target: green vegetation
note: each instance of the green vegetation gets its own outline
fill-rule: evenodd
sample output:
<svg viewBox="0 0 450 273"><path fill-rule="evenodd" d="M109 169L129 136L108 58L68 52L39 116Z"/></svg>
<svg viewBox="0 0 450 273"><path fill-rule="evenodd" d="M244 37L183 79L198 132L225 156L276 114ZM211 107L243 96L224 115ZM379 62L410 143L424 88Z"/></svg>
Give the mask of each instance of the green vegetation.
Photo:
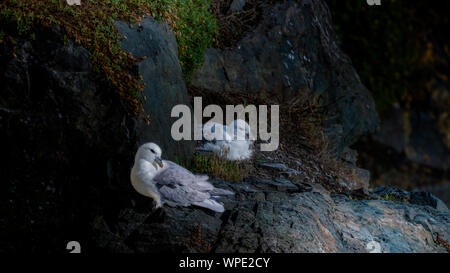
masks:
<svg viewBox="0 0 450 273"><path fill-rule="evenodd" d="M384 200L389 201L396 201L397 199L394 195L390 194L385 194L383 197Z"/></svg>
<svg viewBox="0 0 450 273"><path fill-rule="evenodd" d="M229 161L224 158L218 156L212 155L195 155L193 159L193 163L191 167L191 171L195 173L199 173L208 174L215 177L223 179L227 181L232 181L236 182L241 181L245 178L246 174L245 168L237 161Z"/></svg>
<svg viewBox="0 0 450 273"><path fill-rule="evenodd" d="M400 197L393 194L387 193L385 195L381 197L383 200L395 202L409 202L409 197Z"/></svg>
<svg viewBox="0 0 450 273"><path fill-rule="evenodd" d="M192 73L196 68L202 64L204 51L213 45L213 41L218 32L218 28L214 17L209 10L211 0L197 0L193 1L177 0L163 0L166 2L175 2L167 6L174 5L176 8L176 16L177 20L172 25L177 36L177 40L179 49L179 58L186 81L189 82Z"/></svg>
<svg viewBox="0 0 450 273"><path fill-rule="evenodd" d="M223 180L236 182L241 181L247 176L248 172L243 163L238 161L229 161L222 157L215 155L207 155L195 154L192 160L186 161L180 161L178 157L175 157L174 162L184 167L192 172L196 174L206 174L215 177L223 179Z"/></svg>
<svg viewBox="0 0 450 273"><path fill-rule="evenodd" d="M168 23L176 35L179 48L179 57L182 68L187 81L195 68L202 62L203 54L206 48L212 45L217 29L215 20L210 11L210 0L104 0L100 1L88 0L82 0L81 6L69 6L65 0L1 0L0 5L0 43L4 41L6 34L15 35L27 35L31 38L35 37L34 29L39 26L49 27L55 24L60 24L65 31L64 42L72 40L88 49L97 71L105 75L107 79L111 81L117 91L126 102L131 113L137 116L142 113L142 103L145 98L142 96L143 84L137 79L131 76L128 71L137 59L121 49L120 44L120 38L113 24L115 20L123 20L132 23L137 23L146 16L150 16ZM9 41L15 42L10 37Z"/></svg>

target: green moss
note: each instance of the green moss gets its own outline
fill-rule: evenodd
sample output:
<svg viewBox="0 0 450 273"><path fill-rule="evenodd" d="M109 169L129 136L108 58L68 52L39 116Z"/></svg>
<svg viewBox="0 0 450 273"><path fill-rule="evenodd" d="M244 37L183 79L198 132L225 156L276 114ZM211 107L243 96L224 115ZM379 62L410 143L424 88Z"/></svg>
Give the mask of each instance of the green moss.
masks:
<svg viewBox="0 0 450 273"><path fill-rule="evenodd" d="M49 27L54 24L62 25L66 33L63 39L65 43L72 40L88 49L95 66L95 70L105 75L107 79L111 81L120 95L127 103L131 114L138 116L142 111L143 95L142 97L143 84L128 73L131 67L138 60L120 48L120 38L114 26L115 19L137 23L145 16L150 16L168 23L176 34L179 48L179 58L187 82L195 68L202 63L204 50L211 46L217 31L216 21L209 11L211 0L106 0L100 1L84 0L80 6L69 6L65 0L2 0L0 4L0 27L1 33L8 33L12 35L33 35L32 29L38 26ZM2 42L5 34L0 38Z"/></svg>
<svg viewBox="0 0 450 273"><path fill-rule="evenodd" d="M408 197L406 197L402 198L392 194L388 193L385 194L385 195L381 197L383 200L395 202L408 202L410 201Z"/></svg>
<svg viewBox="0 0 450 273"><path fill-rule="evenodd" d="M190 168L193 173L206 174L223 179L227 181L241 181L245 178L246 174L245 168L237 161L229 161L224 158L212 155L194 155L193 162Z"/></svg>
<svg viewBox="0 0 450 273"><path fill-rule="evenodd" d="M153 1L153 5L165 7L165 11L161 14L156 15L156 19L160 20L164 20L164 13L175 13L175 21L170 22L173 30L176 34L179 51L179 58L186 81L189 82L193 72L203 61L203 57L205 50L213 45L213 41L218 32L217 22L210 11L211 0L197 0L193 1L177 0L160 0Z"/></svg>
<svg viewBox="0 0 450 273"><path fill-rule="evenodd" d="M396 201L397 199L394 195L390 194L385 194L383 197L384 200L389 201Z"/></svg>

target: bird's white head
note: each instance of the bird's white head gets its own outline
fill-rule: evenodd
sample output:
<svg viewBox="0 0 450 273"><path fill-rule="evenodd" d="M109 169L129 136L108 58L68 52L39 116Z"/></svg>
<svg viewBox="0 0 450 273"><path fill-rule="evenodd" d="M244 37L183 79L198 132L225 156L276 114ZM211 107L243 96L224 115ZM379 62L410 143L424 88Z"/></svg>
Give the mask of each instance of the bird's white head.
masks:
<svg viewBox="0 0 450 273"><path fill-rule="evenodd" d="M245 120L237 119L238 120L234 120L233 124L234 128L234 135L239 137L244 136L246 140L249 140L252 136L251 130L249 125ZM243 139L238 139L241 140Z"/></svg>
<svg viewBox="0 0 450 273"><path fill-rule="evenodd" d="M230 141L231 137L227 134L226 130L226 126L222 124L214 122L207 122L203 127L203 134L204 138L208 141L217 140L221 140Z"/></svg>
<svg viewBox="0 0 450 273"><path fill-rule="evenodd" d="M136 161L140 159L147 161L153 165L158 170L158 166L162 168L164 165L162 161L161 156L162 152L160 147L157 144L153 143L147 143L145 144L144 144L139 148L135 159Z"/></svg>

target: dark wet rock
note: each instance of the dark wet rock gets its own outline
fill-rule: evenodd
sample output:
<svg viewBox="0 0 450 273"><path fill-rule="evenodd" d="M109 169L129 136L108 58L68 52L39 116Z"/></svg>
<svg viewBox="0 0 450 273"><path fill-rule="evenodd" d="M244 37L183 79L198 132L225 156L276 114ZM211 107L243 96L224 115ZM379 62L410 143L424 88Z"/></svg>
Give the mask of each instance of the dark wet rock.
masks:
<svg viewBox="0 0 450 273"><path fill-rule="evenodd" d="M331 22L329 11L324 1L314 0L305 0L301 1L285 1L269 5L264 9L261 21L253 32L248 33L234 48L220 49L210 49L206 52L204 65L194 74L192 83L195 87L199 87L212 92L224 93L229 92L245 92L253 94L264 92L271 94L275 94L285 102L302 95L308 91L323 97L325 104L329 105L330 116L336 117L329 120L326 125L329 138L333 140L333 144L340 153L344 147L356 141L359 136L373 131L377 126L377 116L373 100L368 90L362 85L358 76L349 59L339 48Z"/></svg>
<svg viewBox="0 0 450 273"><path fill-rule="evenodd" d="M381 198L391 200L397 200L407 202L418 205L425 206L429 206L438 210L443 211L448 211L448 208L445 203L431 193L417 190L410 192L390 187L386 187L382 186L383 187L378 187L374 189L374 194L378 195Z"/></svg>
<svg viewBox="0 0 450 273"><path fill-rule="evenodd" d="M313 187L309 184L303 182L297 181L291 181L291 183L297 186L299 192L309 192L313 190Z"/></svg>
<svg viewBox="0 0 450 273"><path fill-rule="evenodd" d="M302 173L297 170L290 168L287 169L287 170L280 172L281 175L286 177L288 178L292 178L290 177L301 175L301 174Z"/></svg>
<svg viewBox="0 0 450 273"><path fill-rule="evenodd" d="M258 167L259 166L277 173L282 176L288 178L302 174L297 170L290 168L284 164L282 163L258 163Z"/></svg>
<svg viewBox="0 0 450 273"><path fill-rule="evenodd" d="M404 152L399 153L392 148L370 138L364 138L353 147L358 150L359 156L358 163L362 168L370 170L371 174L371 183L373 187L381 186L385 185L398 188L410 189L416 189L430 192L450 206L450 200L449 181L450 177L447 171L440 169L432 168L428 165L422 164L409 160Z"/></svg>
<svg viewBox="0 0 450 273"><path fill-rule="evenodd" d="M126 185L135 150L134 121L129 118L122 102L109 83L95 73L87 50L71 42L63 43L63 34L58 27L48 30L36 30L37 39L32 40L16 37L16 58L6 46L0 46L0 88L2 93L0 104L5 111L0 111L0 125L2 133L1 150L8 157L2 168L1 199L0 212L3 216L0 225L0 239L2 251L19 252L64 252L66 243L71 240L86 240L87 234L86 223L92 213L106 206L112 211L125 200L128 193ZM115 199L114 203L109 203L104 193ZM122 197L114 195L114 190L122 191Z"/></svg>
<svg viewBox="0 0 450 273"><path fill-rule="evenodd" d="M254 177L249 177L244 180L254 186L257 189L264 189L268 190L270 189L273 191L289 192L293 192L298 191L298 188L292 183L288 180L279 178L274 180L264 178Z"/></svg>
<svg viewBox="0 0 450 273"><path fill-rule="evenodd" d="M265 168L281 172L284 171L286 171L288 168L285 164L281 163L259 163L258 165Z"/></svg>
<svg viewBox="0 0 450 273"><path fill-rule="evenodd" d="M142 21L142 28L129 29L127 24L117 24L121 31L129 37L122 45L139 57L148 57L137 65L137 72L142 73L146 86L147 102L144 109L150 114L151 122L149 127L129 116L126 108L110 82L94 70L89 53L85 48L65 39L61 27L55 26L51 29L35 29L36 39L28 40L22 37L15 37L15 56L5 43L0 44L0 90L0 125L2 133L1 151L9 156L2 168L0 212L3 216L0 222L0 231L1 252L65 252L65 244L72 240L87 242L92 234L91 224L95 219L108 224L117 220L120 211L130 205L131 196L136 194L130 186L129 175L138 145L143 142L152 141L158 142L166 152L163 157L187 159L192 155L192 146L188 143L172 143L170 135L170 111L172 105L180 103L189 104L182 74L178 61L176 40L166 25L160 25L148 18ZM120 230L132 229L133 225L118 226L140 220L138 212L133 218L129 218L109 232L114 234ZM151 208L151 201L137 202L136 207ZM89 243L83 243L83 251L90 251ZM109 248L110 244L106 243L96 249ZM120 250L126 252L128 248L124 247ZM106 236L107 232L98 236Z"/></svg>
<svg viewBox="0 0 450 273"><path fill-rule="evenodd" d="M394 198L396 200L403 200L408 201L410 197L409 192L404 190L399 189L390 187L381 186L376 188L375 188L373 192L375 194L382 198L385 198L390 196Z"/></svg>
<svg viewBox="0 0 450 273"><path fill-rule="evenodd" d="M352 164L347 163L343 163L339 171L340 174L338 180L339 184L349 190L355 190L363 188L364 189L368 189L370 184L370 171L360 168L359 168Z"/></svg>
<svg viewBox="0 0 450 273"><path fill-rule="evenodd" d="M230 5L229 12L229 13L234 12L238 12L242 11L246 3L246 0L233 0Z"/></svg>
<svg viewBox="0 0 450 273"><path fill-rule="evenodd" d="M347 192L347 197L348 195L351 199L362 200L368 200L379 199L379 197L375 194L369 191L368 189L364 188L359 188L361 189L352 190Z"/></svg>
<svg viewBox="0 0 450 273"><path fill-rule="evenodd" d="M171 136L171 127L173 123L177 118L171 118L171 113L172 109L175 105L182 104L191 108L181 68L178 59L178 52L176 39L173 33L165 23L160 24L150 17L147 17L137 24L130 28L130 24L125 22L116 22L116 27L121 35L127 37L121 41L122 48L128 51L138 58L146 57L144 60L137 63L137 73L143 76L143 80L146 85L144 90L144 94L147 99L144 105L145 112L150 115L150 124L148 125L143 121L138 124L137 131L140 144L147 142L155 142L165 151L164 157L173 160L177 159L183 163L192 157L194 146L194 141L175 141Z"/></svg>
<svg viewBox="0 0 450 273"><path fill-rule="evenodd" d="M347 162L351 164L356 165L358 154L356 150L351 149L347 147L343 149L342 155L342 159Z"/></svg>
<svg viewBox="0 0 450 273"><path fill-rule="evenodd" d="M450 183L445 183L443 184L438 184L433 186L421 187L420 190L424 191L429 192L436 196L441 200L448 206L446 207L450 206Z"/></svg>
<svg viewBox="0 0 450 273"><path fill-rule="evenodd" d="M450 149L447 147L439 130L438 122L433 119L431 115L424 112L408 111L396 108L389 119L384 120L380 127L380 131L373 137L374 140L390 147L399 153L404 153L408 160L420 164L426 165L437 169L448 170L450 167Z"/></svg>
<svg viewBox="0 0 450 273"><path fill-rule="evenodd" d="M443 202L431 193L422 191L414 191L410 193L410 203L420 205L425 205L430 206L436 209L444 211L448 211L448 209L444 202Z"/></svg>
<svg viewBox="0 0 450 273"><path fill-rule="evenodd" d="M435 243L436 233L445 240L450 240L450 212L440 211L429 206L382 200L354 200L342 195L327 195L316 191L300 192L292 192L292 188L287 181L271 181L264 179L251 179L244 182L235 182L231 183L219 180L213 181L218 186L230 189L238 193L236 196L223 199L227 210L222 214L218 214L198 208L163 208L164 214L163 218L153 219L150 213L145 217L136 217L130 208L127 213L130 217L122 216L121 221L128 222L125 226L130 228L110 236L107 251L120 252L123 248L135 252L173 251L196 252L238 252L243 253L266 252L370 252L373 244L378 244L381 252L446 252L445 247ZM267 198L255 198L257 192L263 194ZM101 239L99 243L105 244Z"/></svg>

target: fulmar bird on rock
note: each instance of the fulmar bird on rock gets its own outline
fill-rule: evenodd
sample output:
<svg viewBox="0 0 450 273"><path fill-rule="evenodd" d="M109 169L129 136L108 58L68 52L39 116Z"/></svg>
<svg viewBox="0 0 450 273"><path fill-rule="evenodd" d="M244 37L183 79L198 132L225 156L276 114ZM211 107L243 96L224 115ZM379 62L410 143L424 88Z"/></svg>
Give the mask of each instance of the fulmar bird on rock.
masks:
<svg viewBox="0 0 450 273"><path fill-rule="evenodd" d="M238 119L229 124L228 126L213 122L206 123L201 129L206 143L197 150L202 151L209 151L220 156L222 156L231 161L239 161L249 159L252 155L253 136L249 124L243 120Z"/></svg>
<svg viewBox="0 0 450 273"><path fill-rule="evenodd" d="M146 143L139 148L135 157L135 161L130 175L131 183L137 192L145 196L152 198L156 203L156 208L162 207L164 203L170 206L188 206L193 205L210 209L217 212L224 212L223 204L216 200L221 196L235 194L227 190L216 188L208 181L208 176L204 175L195 175L185 168L170 161L161 159L161 150L159 146L153 143Z"/></svg>

